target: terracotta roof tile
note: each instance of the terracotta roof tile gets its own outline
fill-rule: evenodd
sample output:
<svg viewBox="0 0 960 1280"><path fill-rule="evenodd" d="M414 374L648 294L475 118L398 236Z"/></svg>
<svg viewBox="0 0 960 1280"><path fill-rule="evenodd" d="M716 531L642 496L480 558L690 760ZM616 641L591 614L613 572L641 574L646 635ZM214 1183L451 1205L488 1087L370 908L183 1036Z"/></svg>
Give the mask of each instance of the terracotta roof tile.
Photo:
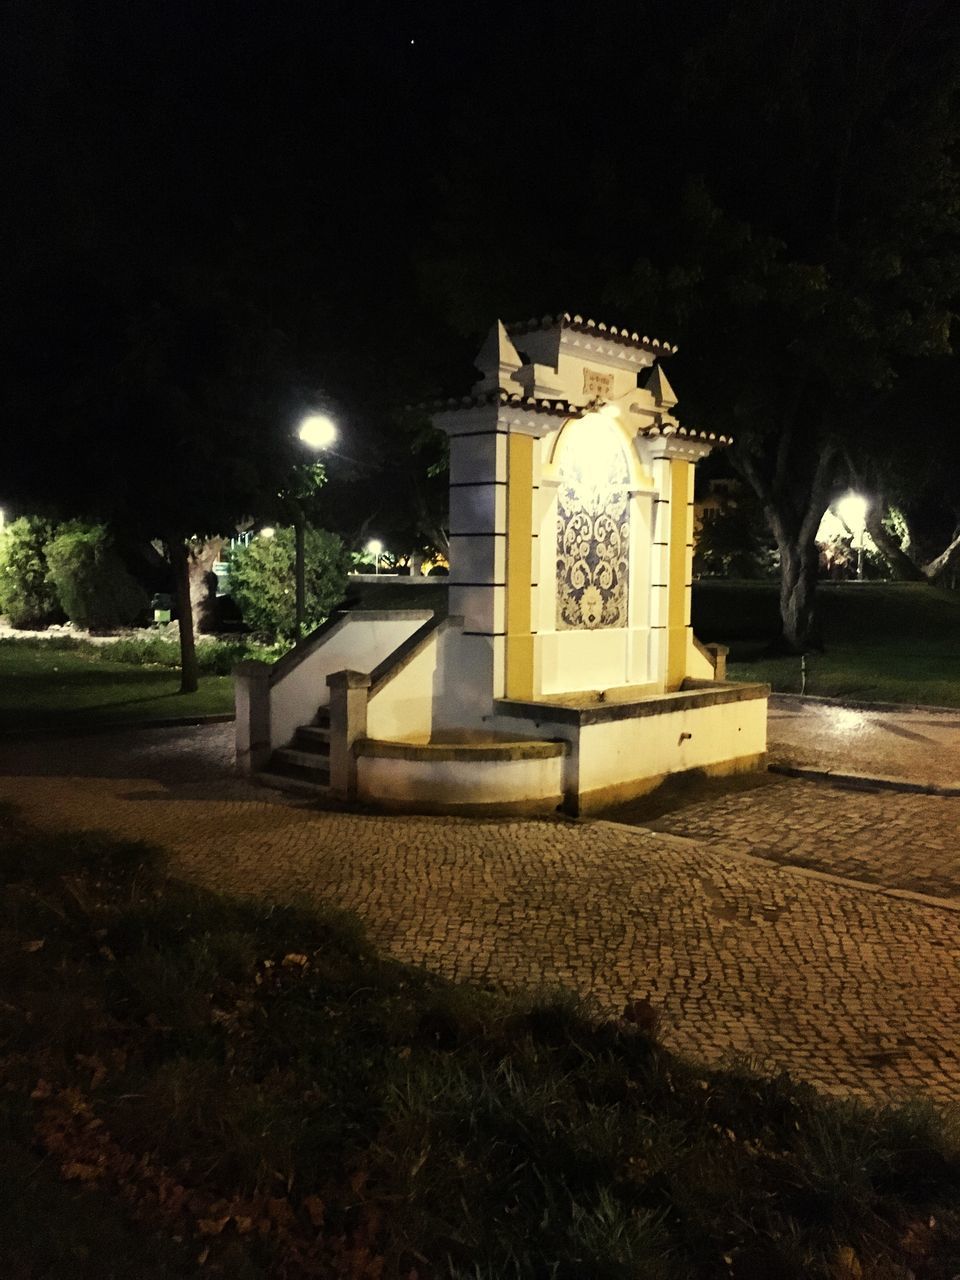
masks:
<svg viewBox="0 0 960 1280"><path fill-rule="evenodd" d="M490 391L444 400L439 400L418 406L433 413L461 410L493 404L509 405L535 412L568 417L579 417L596 407L595 401L585 405L575 405L565 400L531 396L495 389Z"/></svg>
<svg viewBox="0 0 960 1280"><path fill-rule="evenodd" d="M637 433L650 438L661 436L667 438L674 436L711 443L721 446L732 445L733 438L690 428L668 426L664 428L654 425L642 429Z"/></svg>
<svg viewBox="0 0 960 1280"><path fill-rule="evenodd" d="M512 337L531 332L546 330L558 327L582 333L591 333L615 343L642 349L661 356L673 355L678 349L675 345L628 330L568 313L554 316L548 315L538 318L505 324L506 331Z"/></svg>

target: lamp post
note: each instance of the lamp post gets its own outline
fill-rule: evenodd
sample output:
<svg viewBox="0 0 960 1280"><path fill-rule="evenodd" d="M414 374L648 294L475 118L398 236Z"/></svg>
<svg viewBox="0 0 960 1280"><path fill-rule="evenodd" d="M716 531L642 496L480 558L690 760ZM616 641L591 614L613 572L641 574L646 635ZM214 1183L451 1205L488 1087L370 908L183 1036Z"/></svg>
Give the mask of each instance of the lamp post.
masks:
<svg viewBox="0 0 960 1280"><path fill-rule="evenodd" d="M863 495L850 491L838 503L836 507L837 514L850 533L852 538L856 540L857 560L857 581L863 581L863 562L865 523L868 506L868 501Z"/></svg>
<svg viewBox="0 0 960 1280"><path fill-rule="evenodd" d="M306 607L305 572L305 517L300 498L296 497L293 502L295 546L295 641L301 640L304 626ZM306 447L318 452L330 447L337 440L337 427L327 415L316 413L308 415L301 420L297 434L299 439Z"/></svg>
<svg viewBox="0 0 960 1280"><path fill-rule="evenodd" d="M383 543L378 539L370 539L366 545L366 550L375 557L375 576L379 575L379 560L383 550Z"/></svg>

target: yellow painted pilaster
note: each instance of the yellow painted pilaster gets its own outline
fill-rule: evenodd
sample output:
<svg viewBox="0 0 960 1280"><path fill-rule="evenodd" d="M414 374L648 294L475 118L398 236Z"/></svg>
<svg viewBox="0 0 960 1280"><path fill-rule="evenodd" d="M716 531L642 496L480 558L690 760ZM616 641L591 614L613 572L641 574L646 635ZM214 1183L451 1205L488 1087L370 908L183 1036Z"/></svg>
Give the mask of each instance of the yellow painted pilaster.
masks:
<svg viewBox="0 0 960 1280"><path fill-rule="evenodd" d="M674 458L670 464L670 493L667 669L666 687L669 691L678 688L686 675L688 610L686 589L687 557L688 504L692 499L693 465L689 462Z"/></svg>
<svg viewBox="0 0 960 1280"><path fill-rule="evenodd" d="M535 441L531 436L512 434L508 437L506 573L506 693L509 698L530 699L534 694L534 640L532 632L531 599L533 541L533 453Z"/></svg>

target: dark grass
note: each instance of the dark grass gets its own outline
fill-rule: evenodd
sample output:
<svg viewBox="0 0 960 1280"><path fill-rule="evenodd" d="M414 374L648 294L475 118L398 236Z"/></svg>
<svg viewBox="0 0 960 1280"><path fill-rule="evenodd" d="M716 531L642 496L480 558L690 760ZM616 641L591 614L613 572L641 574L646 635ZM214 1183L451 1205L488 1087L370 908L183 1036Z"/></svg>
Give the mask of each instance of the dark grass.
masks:
<svg viewBox="0 0 960 1280"><path fill-rule="evenodd" d="M842 1248L853 1249L866 1280L914 1275L939 1280L960 1269L960 1151L956 1119L923 1103L883 1111L826 1099L783 1076L767 1079L745 1068L709 1071L674 1057L634 1021L603 1021L563 992L514 996L449 984L377 955L354 920L338 913L233 901L167 879L155 851L93 835L40 835L6 813L0 821L0 1273L17 1277L305 1276L640 1277L812 1278L833 1276Z"/></svg>
<svg viewBox="0 0 960 1280"><path fill-rule="evenodd" d="M913 583L844 583L820 585L818 595L822 648L812 648L806 659L808 694L865 701L882 701L925 705L960 706L960 593ZM766 681L778 692L801 692L801 670L799 656L769 658L764 651L779 631L778 585L770 583L703 581L693 587L693 624L700 640L726 642L731 648L728 671L732 679Z"/></svg>
<svg viewBox="0 0 960 1280"><path fill-rule="evenodd" d="M123 722L229 713L233 710L232 679L224 675L202 675L197 694L180 694L178 671L165 666L145 665L143 661L112 661L99 654L94 646L64 647L61 641L0 640L0 730L25 730L98 722Z"/></svg>

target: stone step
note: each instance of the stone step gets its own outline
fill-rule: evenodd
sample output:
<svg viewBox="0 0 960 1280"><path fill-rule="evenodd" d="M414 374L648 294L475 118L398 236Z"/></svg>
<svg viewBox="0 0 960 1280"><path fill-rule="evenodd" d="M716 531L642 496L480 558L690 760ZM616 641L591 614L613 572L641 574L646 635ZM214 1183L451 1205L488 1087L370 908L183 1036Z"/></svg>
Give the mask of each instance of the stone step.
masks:
<svg viewBox="0 0 960 1280"><path fill-rule="evenodd" d="M314 751L304 751L289 747L274 751L269 764L270 772L307 781L324 787L329 785L329 758Z"/></svg>
<svg viewBox="0 0 960 1280"><path fill-rule="evenodd" d="M317 727L329 730L330 722L330 715L329 706L323 706L317 709L313 724L315 728Z"/></svg>
<svg viewBox="0 0 960 1280"><path fill-rule="evenodd" d="M330 731L328 727L322 727L315 725L303 725L298 728L291 745L296 749L321 755L325 757L330 755Z"/></svg>
<svg viewBox="0 0 960 1280"><path fill-rule="evenodd" d="M275 789L288 791L306 795L325 796L330 794L329 787L316 782L277 772L266 770L254 775L255 783Z"/></svg>

